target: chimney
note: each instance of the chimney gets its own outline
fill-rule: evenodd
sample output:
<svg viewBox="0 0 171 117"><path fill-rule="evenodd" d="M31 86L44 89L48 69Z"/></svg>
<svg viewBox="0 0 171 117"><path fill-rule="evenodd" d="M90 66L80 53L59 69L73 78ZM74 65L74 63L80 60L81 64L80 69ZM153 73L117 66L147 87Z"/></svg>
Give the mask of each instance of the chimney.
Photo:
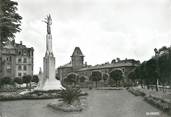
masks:
<svg viewBox="0 0 171 117"><path fill-rule="evenodd" d="M16 39L12 40L12 44L14 47L15 43L15 40Z"/></svg>
<svg viewBox="0 0 171 117"><path fill-rule="evenodd" d="M87 67L87 62L85 62L85 66Z"/></svg>
<svg viewBox="0 0 171 117"><path fill-rule="evenodd" d="M20 45L22 45L22 41L20 41Z"/></svg>

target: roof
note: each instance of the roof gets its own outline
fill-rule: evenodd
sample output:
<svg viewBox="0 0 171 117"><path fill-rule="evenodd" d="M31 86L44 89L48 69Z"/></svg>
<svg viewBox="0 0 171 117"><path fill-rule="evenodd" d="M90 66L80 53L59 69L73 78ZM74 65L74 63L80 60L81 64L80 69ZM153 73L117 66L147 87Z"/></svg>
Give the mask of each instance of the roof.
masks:
<svg viewBox="0 0 171 117"><path fill-rule="evenodd" d="M74 51L71 57L74 56L84 56L82 53L81 49L79 47L75 47Z"/></svg>
<svg viewBox="0 0 171 117"><path fill-rule="evenodd" d="M15 43L14 39L13 41L9 41L5 44L4 48L11 49L15 49L13 48L18 49L26 49L24 48L30 49L34 49L32 47L30 48L26 47L26 45L23 45L21 40L20 45L19 43Z"/></svg>
<svg viewBox="0 0 171 117"><path fill-rule="evenodd" d="M61 68L68 68L72 67L71 61L70 63L68 63L62 66L59 67Z"/></svg>
<svg viewBox="0 0 171 117"><path fill-rule="evenodd" d="M103 69L108 68L112 68L125 67L136 66L139 64L134 64L130 62L126 63L121 63L109 64L99 65L87 67L79 69L78 71L82 71L91 70Z"/></svg>

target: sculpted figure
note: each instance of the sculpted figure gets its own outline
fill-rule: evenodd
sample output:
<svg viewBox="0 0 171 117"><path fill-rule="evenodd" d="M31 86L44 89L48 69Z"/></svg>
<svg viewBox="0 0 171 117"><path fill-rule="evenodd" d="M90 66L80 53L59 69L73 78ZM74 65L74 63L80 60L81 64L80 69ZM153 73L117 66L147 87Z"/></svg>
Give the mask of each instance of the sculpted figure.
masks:
<svg viewBox="0 0 171 117"><path fill-rule="evenodd" d="M47 33L50 34L51 34L51 29L50 25L52 25L52 20L50 14L45 18L44 22L47 24Z"/></svg>

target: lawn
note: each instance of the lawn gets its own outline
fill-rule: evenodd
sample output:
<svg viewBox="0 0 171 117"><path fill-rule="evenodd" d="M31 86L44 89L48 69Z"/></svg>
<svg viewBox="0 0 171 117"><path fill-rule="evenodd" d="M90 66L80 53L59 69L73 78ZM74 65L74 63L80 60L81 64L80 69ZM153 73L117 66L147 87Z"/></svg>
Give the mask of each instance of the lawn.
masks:
<svg viewBox="0 0 171 117"><path fill-rule="evenodd" d="M41 100L30 100L10 101L1 101L0 104L0 114L4 115L7 117L146 117L146 113L149 112L158 112L160 117L170 117L165 114L152 106L148 104L144 101L142 97L137 97L133 95L125 90L98 90L92 89L94 90L86 90L89 94L87 100L88 104L88 108L87 109L80 112L69 113L58 111L53 110L52 108L48 108L46 105L51 102L54 102L59 103L57 99Z"/></svg>

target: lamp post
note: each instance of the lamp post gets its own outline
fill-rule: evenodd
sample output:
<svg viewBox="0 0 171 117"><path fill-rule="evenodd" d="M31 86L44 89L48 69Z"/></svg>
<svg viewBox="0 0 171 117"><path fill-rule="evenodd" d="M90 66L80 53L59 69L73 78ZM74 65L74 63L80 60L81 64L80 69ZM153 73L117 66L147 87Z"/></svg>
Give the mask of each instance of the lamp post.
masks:
<svg viewBox="0 0 171 117"><path fill-rule="evenodd" d="M158 75L157 74L156 85L156 91L158 91L158 87L159 83L158 80L160 76L159 69L159 52L156 48L154 49L156 61L156 71Z"/></svg>

